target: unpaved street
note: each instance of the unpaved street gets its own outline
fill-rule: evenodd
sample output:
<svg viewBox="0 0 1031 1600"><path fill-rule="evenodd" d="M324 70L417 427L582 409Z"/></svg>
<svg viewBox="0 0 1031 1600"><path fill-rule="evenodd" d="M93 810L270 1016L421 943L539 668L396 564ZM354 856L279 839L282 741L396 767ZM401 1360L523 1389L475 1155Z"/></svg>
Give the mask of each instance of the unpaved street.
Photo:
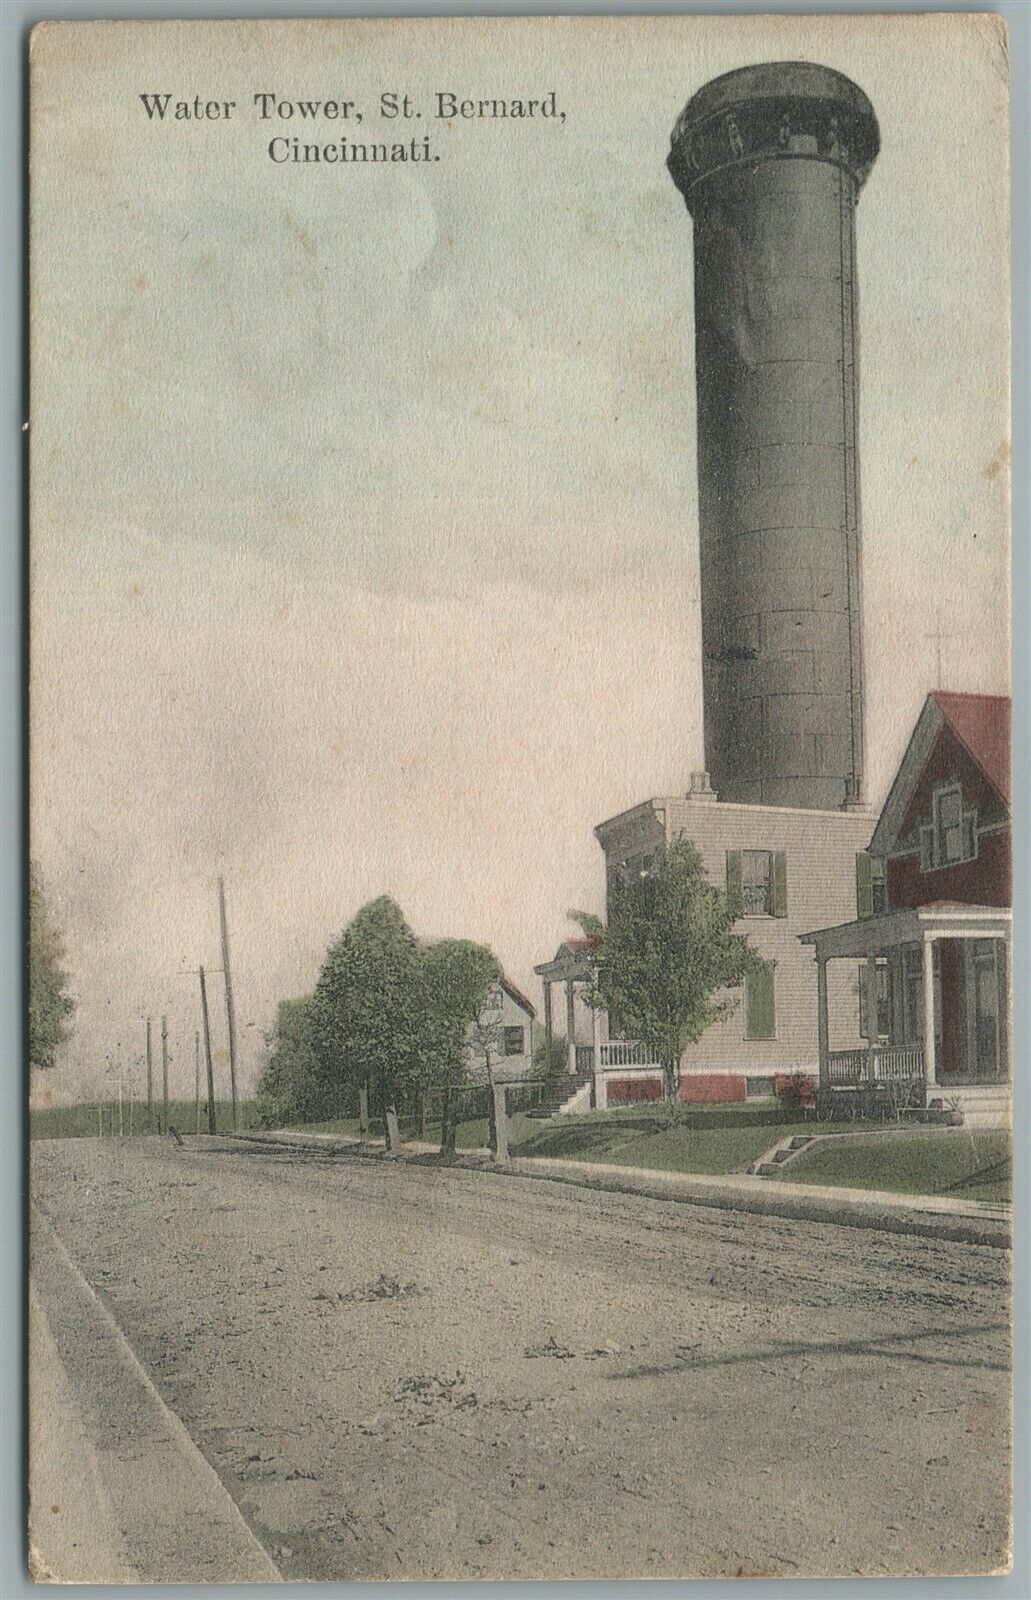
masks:
<svg viewBox="0 0 1031 1600"><path fill-rule="evenodd" d="M1008 1253L1001 1250L708 1210L503 1176L233 1147L223 1140L34 1143L33 1194L281 1571L289 1578L624 1576L987 1571L1003 1565L1008 1538Z"/></svg>

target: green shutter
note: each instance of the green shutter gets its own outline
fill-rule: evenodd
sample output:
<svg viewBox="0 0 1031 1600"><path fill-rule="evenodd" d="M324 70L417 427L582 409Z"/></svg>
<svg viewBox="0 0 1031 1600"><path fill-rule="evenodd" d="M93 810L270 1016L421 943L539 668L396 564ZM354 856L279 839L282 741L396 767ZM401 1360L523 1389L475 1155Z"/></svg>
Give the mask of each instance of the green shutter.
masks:
<svg viewBox="0 0 1031 1600"><path fill-rule="evenodd" d="M774 965L764 963L746 977L746 1037L750 1040L772 1040L775 1036Z"/></svg>
<svg viewBox="0 0 1031 1600"><path fill-rule="evenodd" d="M773 870L773 916L782 918L787 916L787 877L786 854L783 850L774 853L772 862Z"/></svg>
<svg viewBox="0 0 1031 1600"><path fill-rule="evenodd" d="M742 913L742 859L740 851L728 851L726 855L726 892L729 913L736 920Z"/></svg>
<svg viewBox="0 0 1031 1600"><path fill-rule="evenodd" d="M856 854L856 890L858 918L863 919L871 917L874 911L873 896L873 861L867 852L861 852Z"/></svg>

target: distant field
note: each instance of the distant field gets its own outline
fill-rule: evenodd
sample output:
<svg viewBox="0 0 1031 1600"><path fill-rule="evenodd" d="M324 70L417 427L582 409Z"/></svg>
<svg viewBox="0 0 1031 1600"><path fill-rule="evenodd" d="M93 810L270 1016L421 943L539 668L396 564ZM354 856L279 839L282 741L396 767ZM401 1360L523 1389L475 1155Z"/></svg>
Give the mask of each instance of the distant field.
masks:
<svg viewBox="0 0 1031 1600"><path fill-rule="evenodd" d="M45 1139L98 1136L101 1130L104 1136L117 1135L119 1127L118 1101L33 1109L30 1113L30 1137ZM169 1100L169 1122L182 1134L196 1131L196 1110L194 1100ZM160 1131L161 1104L155 1103L152 1129L148 1129L146 1106L134 1101L131 1109L132 1135ZM232 1125L232 1110L230 1101L217 1101L215 1105L217 1132L229 1131ZM255 1126L254 1102L246 1101L239 1104L239 1127L246 1128ZM130 1106L127 1100L123 1105L122 1126L125 1137L130 1134ZM201 1106L201 1130L208 1132L206 1105Z"/></svg>

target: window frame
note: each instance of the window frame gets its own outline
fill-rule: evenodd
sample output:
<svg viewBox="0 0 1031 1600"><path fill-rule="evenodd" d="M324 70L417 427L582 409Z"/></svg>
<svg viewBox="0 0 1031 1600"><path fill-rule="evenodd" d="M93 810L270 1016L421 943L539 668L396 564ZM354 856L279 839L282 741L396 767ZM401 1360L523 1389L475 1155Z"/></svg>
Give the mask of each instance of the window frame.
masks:
<svg viewBox="0 0 1031 1600"><path fill-rule="evenodd" d="M504 1060L518 1055L521 1056L526 1054L526 1029L524 1024L503 1024L503 1049L502 1056ZM517 1033L519 1034L519 1049L510 1049L511 1037Z"/></svg>

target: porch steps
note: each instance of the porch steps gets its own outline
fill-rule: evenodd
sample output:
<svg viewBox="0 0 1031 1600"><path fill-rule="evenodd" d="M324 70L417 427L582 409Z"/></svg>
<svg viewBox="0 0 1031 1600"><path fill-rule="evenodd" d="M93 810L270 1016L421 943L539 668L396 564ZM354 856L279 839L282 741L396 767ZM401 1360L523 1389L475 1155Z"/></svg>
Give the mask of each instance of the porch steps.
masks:
<svg viewBox="0 0 1031 1600"><path fill-rule="evenodd" d="M812 1135L794 1135L780 1141L747 1167L747 1171L754 1175L776 1178L782 1176L785 1169L812 1141Z"/></svg>
<svg viewBox="0 0 1031 1600"><path fill-rule="evenodd" d="M928 1108L934 1107L939 1103L944 1110L960 1110L965 1128L1008 1129L1011 1124L1011 1094L1008 1084L972 1085L948 1087L942 1085L928 1086Z"/></svg>
<svg viewBox="0 0 1031 1600"><path fill-rule="evenodd" d="M545 1099L528 1109L527 1116L536 1119L544 1119L556 1115L579 1114L590 1110L591 1091L593 1072L583 1071L571 1075Z"/></svg>

